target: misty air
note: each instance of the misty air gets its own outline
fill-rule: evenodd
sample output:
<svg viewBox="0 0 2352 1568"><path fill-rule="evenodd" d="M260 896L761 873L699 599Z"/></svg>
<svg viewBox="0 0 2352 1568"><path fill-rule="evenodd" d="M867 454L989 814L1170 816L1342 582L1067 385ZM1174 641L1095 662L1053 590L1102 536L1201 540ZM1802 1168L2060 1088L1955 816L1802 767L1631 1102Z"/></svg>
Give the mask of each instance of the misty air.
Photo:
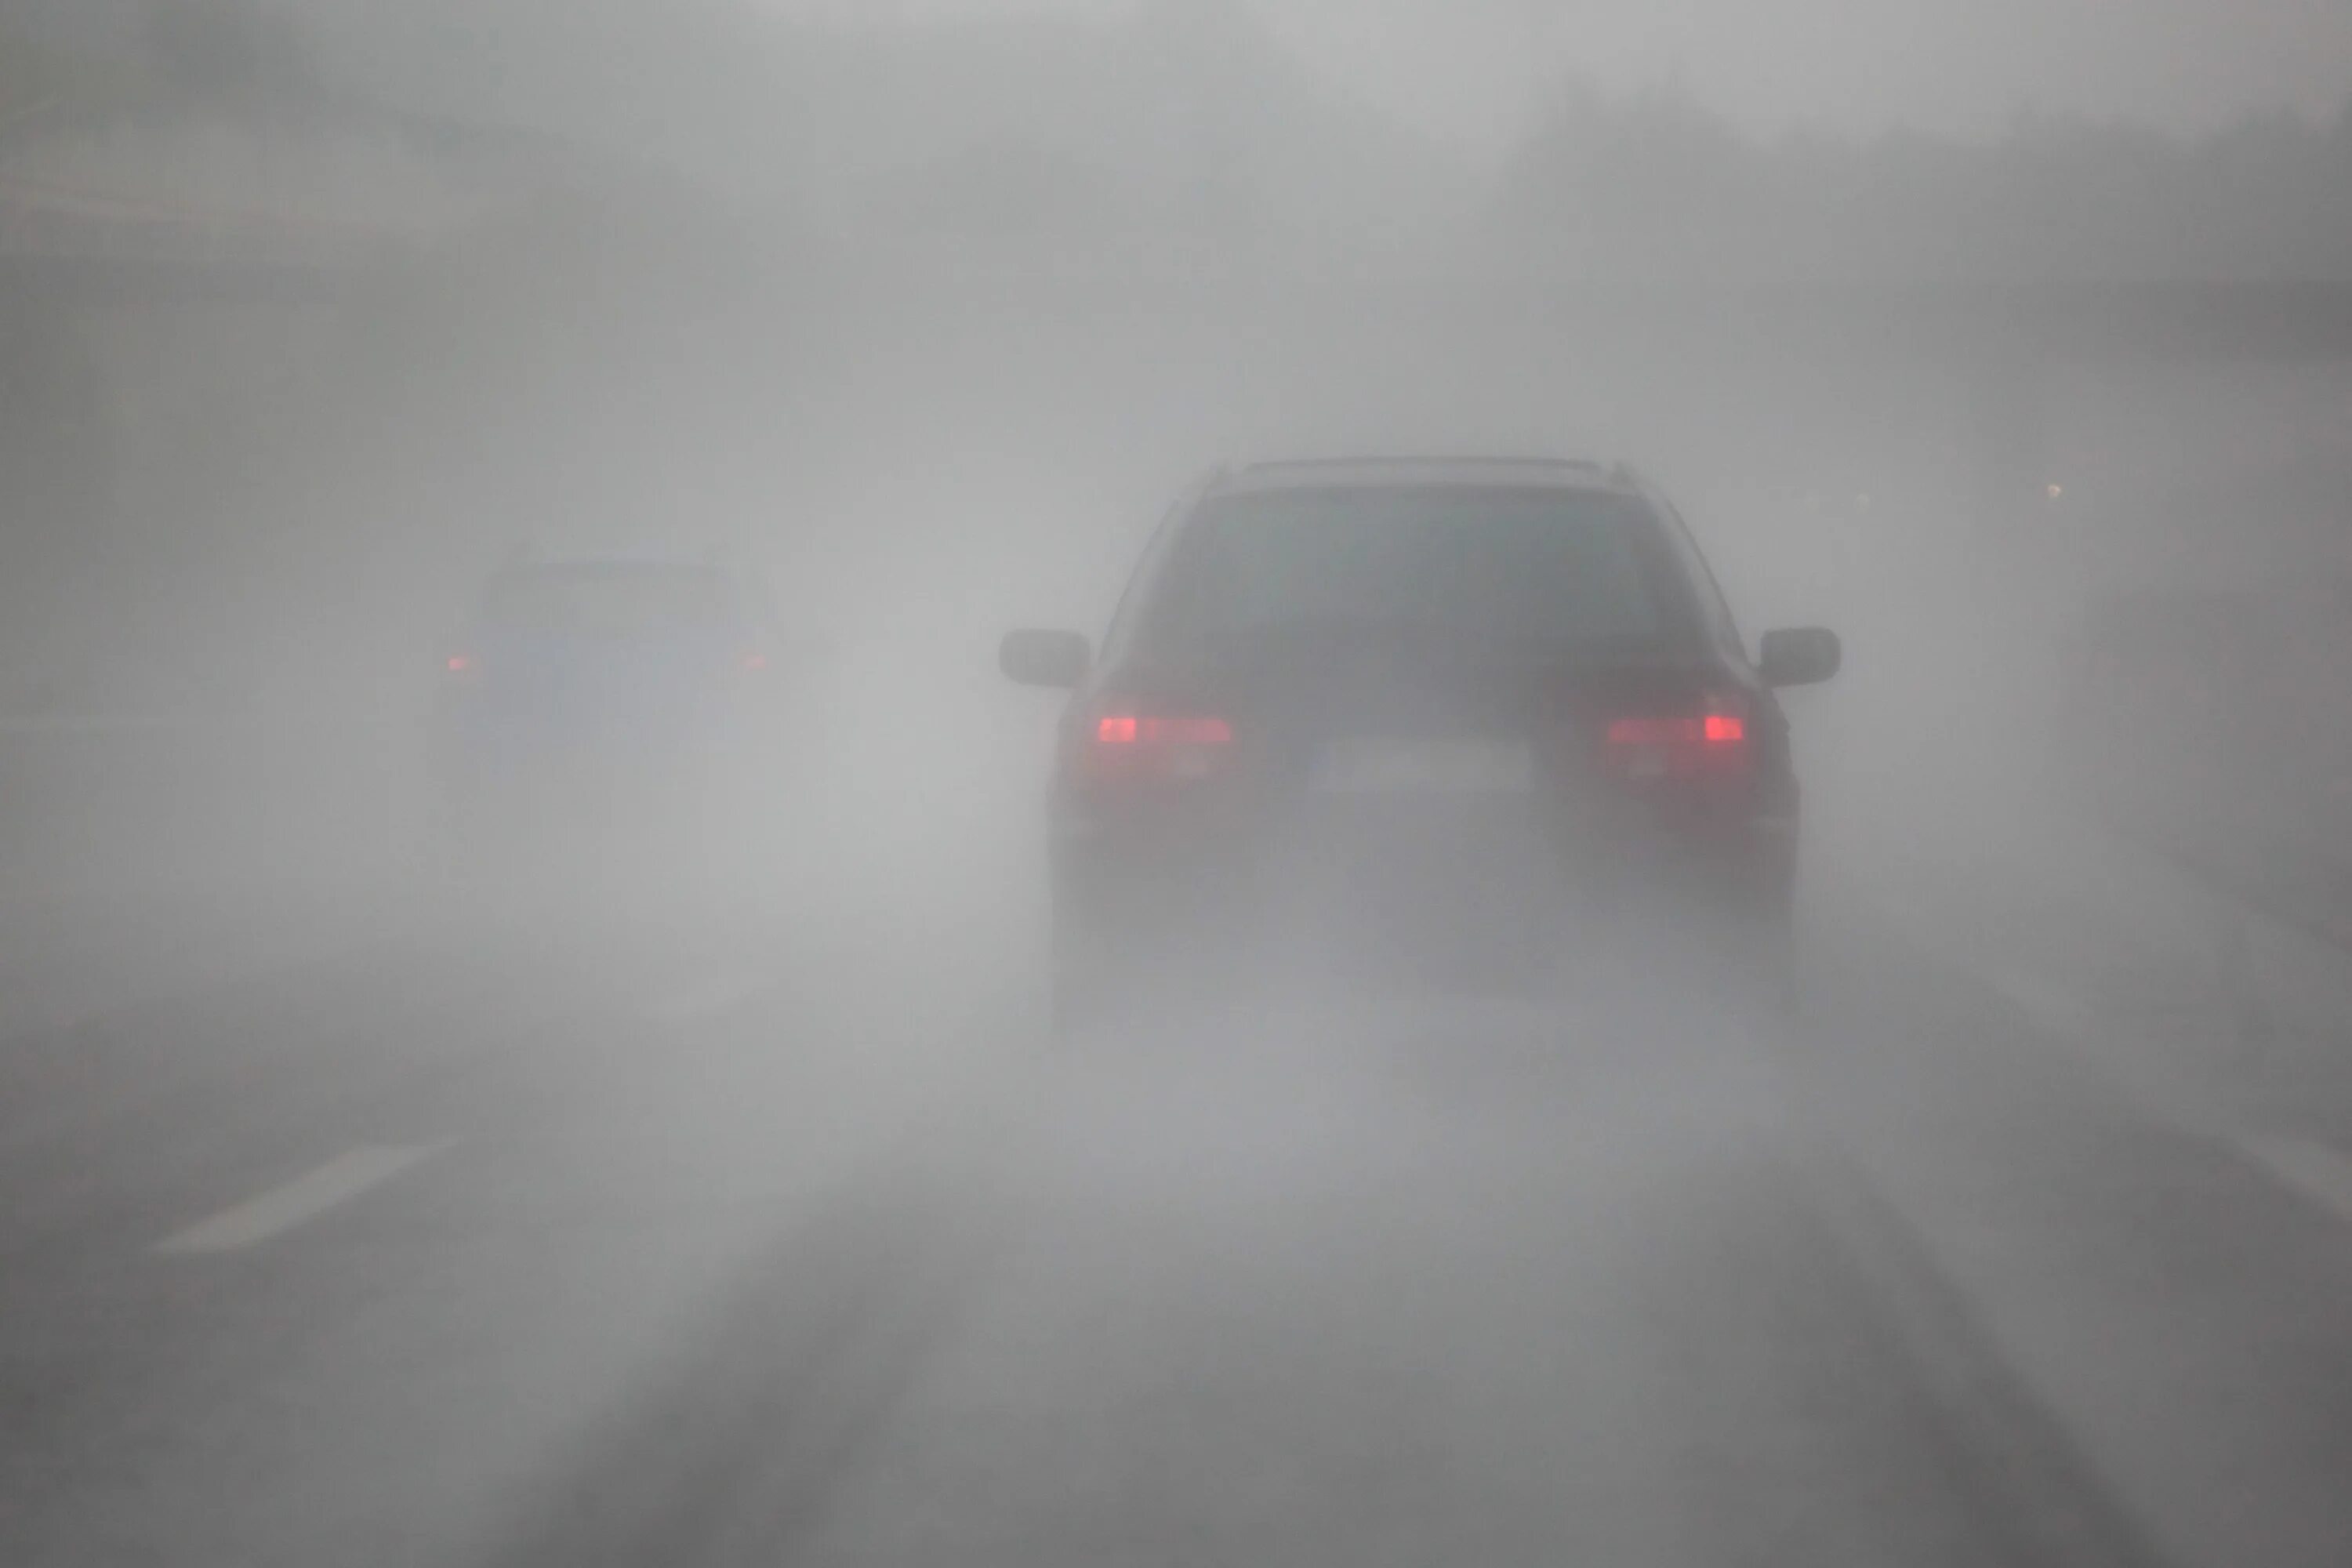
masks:
<svg viewBox="0 0 2352 1568"><path fill-rule="evenodd" d="M2352 1557L2352 16L2302 0L2122 5L1833 0L0 0L0 1564L659 1564L2315 1568Z"/></svg>

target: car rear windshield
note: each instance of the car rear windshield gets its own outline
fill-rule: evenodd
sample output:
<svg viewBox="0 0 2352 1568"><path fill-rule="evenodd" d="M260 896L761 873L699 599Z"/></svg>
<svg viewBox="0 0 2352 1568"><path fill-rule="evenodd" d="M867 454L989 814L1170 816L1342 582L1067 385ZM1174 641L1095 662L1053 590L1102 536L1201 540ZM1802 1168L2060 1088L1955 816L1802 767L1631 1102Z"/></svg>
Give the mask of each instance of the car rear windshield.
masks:
<svg viewBox="0 0 2352 1568"><path fill-rule="evenodd" d="M490 626L509 630L618 637L642 636L730 626L740 617L729 580L723 573L702 566L633 565L555 566L509 573L492 585L484 614Z"/></svg>
<svg viewBox="0 0 2352 1568"><path fill-rule="evenodd" d="M1682 647L1691 641L1695 617L1647 506L1637 498L1606 491L1391 487L1368 489L1276 491L1224 498L1205 505L1178 547L1143 631L1149 642L1167 653L1319 628L1401 630L1538 648Z"/></svg>

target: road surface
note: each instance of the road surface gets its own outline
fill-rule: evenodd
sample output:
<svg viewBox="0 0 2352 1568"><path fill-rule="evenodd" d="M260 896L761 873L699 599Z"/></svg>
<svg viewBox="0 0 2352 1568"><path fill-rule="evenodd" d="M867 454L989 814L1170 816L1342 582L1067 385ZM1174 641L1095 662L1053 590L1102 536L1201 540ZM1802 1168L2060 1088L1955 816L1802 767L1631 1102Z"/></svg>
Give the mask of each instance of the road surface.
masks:
<svg viewBox="0 0 2352 1568"><path fill-rule="evenodd" d="M1040 1044L1029 987L929 931L672 921L602 928L408 913L263 965L194 977L14 1035L0 1067L0 1563L230 1564L2327 1564L2352 1552L2352 1176L2315 1098L2301 1126L2202 1125L2138 1089L2079 1037L2099 1014L2058 1019L1853 891L1821 897L1808 1016L1788 1037L1760 1038L1687 1013L1550 1015L1467 1005L1244 1019L1057 1055Z"/></svg>

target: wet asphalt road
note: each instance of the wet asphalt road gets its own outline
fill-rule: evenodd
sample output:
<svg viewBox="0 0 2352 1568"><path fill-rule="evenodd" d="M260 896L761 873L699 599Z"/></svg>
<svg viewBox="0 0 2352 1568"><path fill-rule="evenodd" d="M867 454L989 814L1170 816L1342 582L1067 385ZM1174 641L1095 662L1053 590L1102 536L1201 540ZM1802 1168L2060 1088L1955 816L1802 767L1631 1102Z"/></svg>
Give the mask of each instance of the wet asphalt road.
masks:
<svg viewBox="0 0 2352 1568"><path fill-rule="evenodd" d="M2326 1137L2249 1147L2153 1111L1976 975L1832 899L1819 925L1808 1017L1777 1038L1684 1011L1556 1013L1461 1005L1251 1019L1046 1050L1026 985L928 935L874 925L788 934L753 923L567 933L409 921L231 981L190 981L12 1039L0 1061L0 1561L12 1564L2328 1564L2352 1555L2352 1192L2333 1204Z"/></svg>

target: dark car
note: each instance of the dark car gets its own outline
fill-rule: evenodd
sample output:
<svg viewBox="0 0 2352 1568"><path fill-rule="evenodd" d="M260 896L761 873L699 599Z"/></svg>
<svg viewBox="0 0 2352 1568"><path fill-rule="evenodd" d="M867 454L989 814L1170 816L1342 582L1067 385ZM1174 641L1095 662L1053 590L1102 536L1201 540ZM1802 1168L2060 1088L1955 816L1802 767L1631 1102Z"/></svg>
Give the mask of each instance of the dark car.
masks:
<svg viewBox="0 0 2352 1568"><path fill-rule="evenodd" d="M1074 691L1061 724L1050 809L1055 1001L1066 1023L1169 980L1207 990L1272 972L1384 984L1434 963L1448 982L1585 974L1626 959L1629 931L1688 931L1780 983L1784 972L1799 836L1799 789L1776 688L1829 679L1842 658L1837 637L1818 628L1768 633L1752 660L1705 562L1672 505L1627 470L1562 460L1381 460L1276 463L1219 472L1180 502L1148 544L1097 657L1077 633L1023 630L1005 637L999 658L1013 680Z"/></svg>
<svg viewBox="0 0 2352 1568"><path fill-rule="evenodd" d="M770 737L779 650L769 595L758 578L718 563L654 558L521 561L502 567L486 586L456 649L446 656L436 714L438 762L460 847L473 852L515 847L572 828L605 841L699 822L730 783L752 781Z"/></svg>

